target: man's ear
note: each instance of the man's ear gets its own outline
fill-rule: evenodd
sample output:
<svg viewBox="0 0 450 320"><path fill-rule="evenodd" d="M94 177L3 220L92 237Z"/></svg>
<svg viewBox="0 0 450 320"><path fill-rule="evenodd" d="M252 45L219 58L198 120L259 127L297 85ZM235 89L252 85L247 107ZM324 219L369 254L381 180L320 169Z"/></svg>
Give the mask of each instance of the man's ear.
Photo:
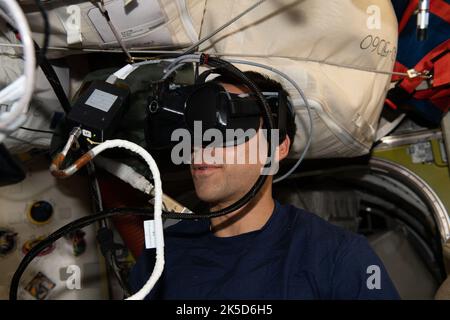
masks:
<svg viewBox="0 0 450 320"><path fill-rule="evenodd" d="M280 161L286 158L289 153L291 141L288 135L287 134L284 140L278 147L278 161Z"/></svg>

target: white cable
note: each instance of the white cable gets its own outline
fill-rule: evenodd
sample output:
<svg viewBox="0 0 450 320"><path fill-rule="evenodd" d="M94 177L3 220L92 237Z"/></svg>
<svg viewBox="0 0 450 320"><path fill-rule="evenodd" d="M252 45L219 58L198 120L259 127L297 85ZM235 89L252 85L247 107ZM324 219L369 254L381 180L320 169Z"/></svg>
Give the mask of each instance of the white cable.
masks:
<svg viewBox="0 0 450 320"><path fill-rule="evenodd" d="M156 262L152 273L145 285L136 293L125 300L143 300L151 291L163 272L164 266L164 242L162 216L162 182L161 182L159 170L153 158L145 149L134 143L128 141L116 139L118 140L108 140L90 150L94 157L107 149L118 147L119 148L124 148L136 153L141 156L148 165L152 173L155 188L154 191L155 195L154 202L155 244L156 242Z"/></svg>
<svg viewBox="0 0 450 320"><path fill-rule="evenodd" d="M194 51L196 47L200 46L202 44L217 34L221 31L229 26L238 20L242 17L256 8L266 1L267 0L259 0L259 1L248 8L221 26L192 45L186 49L183 53L185 55L190 53Z"/></svg>
<svg viewBox="0 0 450 320"><path fill-rule="evenodd" d="M110 159L97 156L94 160L95 164L104 169L113 175L117 177L123 181L129 184L136 189L149 195L154 197L154 187L152 183L146 179L146 178L131 167L123 163ZM167 195L163 194L163 206L164 210L169 212L188 213L192 213L192 211Z"/></svg>
<svg viewBox="0 0 450 320"><path fill-rule="evenodd" d="M107 82L113 84L119 79L123 80L125 79L133 72L141 66L149 64L155 64L159 63L164 60L147 60L141 62L132 64L128 64L123 67L109 76L106 81ZM172 59L166 59L163 61L172 61Z"/></svg>
<svg viewBox="0 0 450 320"><path fill-rule="evenodd" d="M199 63L202 55L200 54L187 54L189 55L182 56L175 59L174 59L172 63L167 66L164 70L164 75L162 79L163 81L167 79L171 74L180 68L184 66L184 64L189 63Z"/></svg>
<svg viewBox="0 0 450 320"><path fill-rule="evenodd" d="M30 29L27 21L23 12L18 4L16 0L1 0L0 6L11 16L15 23L15 26L18 30L20 34L24 49L24 78L22 78L20 87L16 87L16 92L21 91L18 101L14 101L9 111L3 112L0 113L0 131L12 131L18 128L26 119L25 115L28 110L28 107L33 93L35 81L35 51ZM0 99L0 104L12 101L6 100L3 95L2 95L3 91L8 90L9 86L0 91L0 95L3 99Z"/></svg>
<svg viewBox="0 0 450 320"><path fill-rule="evenodd" d="M193 24L192 18L189 12L189 10L187 6L186 0L176 0L175 2L179 10L180 16L181 21L184 27L186 33L192 42L194 42L198 41L199 37L199 35L195 29L194 25ZM206 8L206 3L205 6Z"/></svg>
<svg viewBox="0 0 450 320"><path fill-rule="evenodd" d="M0 92L0 101L12 101L17 100L22 96L23 92L23 88L25 80L25 76L23 75L21 76L15 80L9 85L2 90Z"/></svg>
<svg viewBox="0 0 450 320"><path fill-rule="evenodd" d="M149 64L156 64L161 62L163 60L147 60L141 62L132 64L128 64L123 67L111 75L107 78L106 82L113 84L114 84L117 79L119 79L124 80L134 71L141 66ZM169 62L172 59L168 59Z"/></svg>
<svg viewBox="0 0 450 320"><path fill-rule="evenodd" d="M164 266L164 241L162 217L162 182L161 182L159 170L156 163L150 154L140 146L127 140L114 139L116 140L108 140L101 144L95 147L89 151L93 158L105 150L112 148L123 148L131 151L142 157L149 167L154 181L154 214L155 232L156 254L156 262L152 273L148 280L138 292L126 299L127 300L143 300L151 291L163 272Z"/></svg>
<svg viewBox="0 0 450 320"><path fill-rule="evenodd" d="M98 156L95 160L95 164L117 177L123 181L129 184L136 189L150 195L153 189L153 185L142 175L138 173L131 167L123 163L119 162L106 158Z"/></svg>
<svg viewBox="0 0 450 320"><path fill-rule="evenodd" d="M93 180L93 188L96 195L96 198L99 210L102 211L104 210L102 197L99 184L98 181L98 180L94 175ZM90 170L94 171L95 169L94 165L91 163L90 162L91 168Z"/></svg>
<svg viewBox="0 0 450 320"><path fill-rule="evenodd" d="M193 62L199 62L196 60L191 59L193 60L186 60L186 61L186 62L181 63L174 66L173 68L165 70L165 73L163 77L162 76L162 81L164 81L173 73L177 70L183 67L184 67L185 63L189 63L187 62L188 61Z"/></svg>
<svg viewBox="0 0 450 320"><path fill-rule="evenodd" d="M182 66L184 65L179 62L188 59L193 60L190 62L199 62L196 60L199 60L201 55L199 54L194 54L190 55L183 56L175 59L164 59L148 60L126 65L117 71L112 74L107 78L106 82L113 84L117 81L117 79L125 80L129 75L140 67L144 65L151 64L155 64L159 63L163 61L170 61L171 63L164 70L165 74L161 80L165 80L168 76ZM175 68L172 71L172 67Z"/></svg>
<svg viewBox="0 0 450 320"><path fill-rule="evenodd" d="M15 26L19 31L24 47L24 57L25 61L24 70L24 75L0 91L0 104L8 104L12 102L10 110L0 112L0 131L4 131L0 135L0 142L7 136L6 132L13 131L20 127L26 121L26 114L33 93L35 77L35 60L34 45L31 36L31 32L26 18L16 1L12 0L3 0L0 5L15 22Z"/></svg>
<svg viewBox="0 0 450 320"><path fill-rule="evenodd" d="M142 157L149 167L154 181L154 223L155 227L154 242L156 245L156 262L152 273L145 285L135 294L126 299L129 300L143 300L153 288L163 272L164 266L164 241L162 217L162 184L159 170L156 163L150 154L142 147L132 142L119 139L108 140L96 146L85 154L78 160L83 159L83 163L93 160L99 154L108 149L115 148L123 148L133 152ZM61 152L54 158L50 171L60 177L66 177L71 175L78 171L82 165L77 162L65 169L60 171L59 166L64 158ZM75 137L75 131L70 135ZM67 149L68 142L63 152Z"/></svg>
<svg viewBox="0 0 450 320"><path fill-rule="evenodd" d="M166 73L171 69L178 64L184 62L182 61L190 59L199 60L201 56L201 54L189 54L187 55L183 55L177 58L173 59L172 63L167 66L164 71Z"/></svg>

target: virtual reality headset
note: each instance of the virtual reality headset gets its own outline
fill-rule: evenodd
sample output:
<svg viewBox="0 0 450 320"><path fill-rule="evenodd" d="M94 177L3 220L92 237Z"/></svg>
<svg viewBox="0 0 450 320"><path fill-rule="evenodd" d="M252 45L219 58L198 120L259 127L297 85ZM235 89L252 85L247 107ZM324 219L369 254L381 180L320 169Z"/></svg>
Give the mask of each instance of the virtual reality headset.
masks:
<svg viewBox="0 0 450 320"><path fill-rule="evenodd" d="M203 82L210 73L220 73L215 70L209 70L203 74L199 76L196 84L177 88L170 90L167 85L162 91L156 100L154 96L150 96L147 117L147 125L146 132L147 144L150 149L158 149L173 146L176 142L171 141L171 137L174 130L182 128L188 130L191 135L191 142L193 146L202 147L212 146L217 147L227 147L234 146L247 142L262 126L260 102L252 91L238 94L228 92L221 83L214 80ZM261 92L271 109L275 129L279 129L279 143L286 138L286 122L288 113L293 111L284 91L276 92ZM218 130L221 141L215 135L213 140L204 139L209 129Z"/></svg>

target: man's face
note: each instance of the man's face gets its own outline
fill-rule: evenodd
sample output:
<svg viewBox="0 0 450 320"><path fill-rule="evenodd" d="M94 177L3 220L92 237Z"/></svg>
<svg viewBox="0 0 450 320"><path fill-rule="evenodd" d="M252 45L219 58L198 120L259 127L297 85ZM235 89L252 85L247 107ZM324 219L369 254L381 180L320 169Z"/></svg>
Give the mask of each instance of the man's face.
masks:
<svg viewBox="0 0 450 320"><path fill-rule="evenodd" d="M235 202L244 196L255 183L260 175L262 167L267 155L267 142L259 129L258 133L245 143L233 147L217 148L200 148L194 149L193 162L191 165L191 171L197 195L201 200L213 205L219 205L226 206ZM232 93L245 93L242 88L227 84L222 84L225 89ZM213 164L208 159L212 158L218 160ZM199 156L204 161L197 161Z"/></svg>

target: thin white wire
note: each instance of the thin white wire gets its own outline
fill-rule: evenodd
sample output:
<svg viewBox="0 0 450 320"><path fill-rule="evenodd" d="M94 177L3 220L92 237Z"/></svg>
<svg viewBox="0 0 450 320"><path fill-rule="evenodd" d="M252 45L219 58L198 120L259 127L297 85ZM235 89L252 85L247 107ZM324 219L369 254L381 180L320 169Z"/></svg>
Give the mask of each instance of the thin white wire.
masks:
<svg viewBox="0 0 450 320"><path fill-rule="evenodd" d="M174 59L172 63L167 66L164 70L164 75L162 79L163 81L167 79L171 74L180 68L184 66L184 64L193 62L198 63L200 62L201 54L190 54L188 55L179 57L179 58Z"/></svg>
<svg viewBox="0 0 450 320"><path fill-rule="evenodd" d="M181 68L186 64L184 63L193 62L200 62L197 60L191 59L193 60L185 60L185 62L181 63L180 63L176 65L170 69L167 69L167 70L162 78L162 81L164 81L173 73L177 70Z"/></svg>
<svg viewBox="0 0 450 320"><path fill-rule="evenodd" d="M167 66L164 71L166 73L175 66L182 62L186 60L190 60L192 59L199 60L201 56L201 54L187 54L189 55L184 55L173 59L172 63Z"/></svg>
<svg viewBox="0 0 450 320"><path fill-rule="evenodd" d="M306 58L287 56L247 54L242 53L238 54L219 52L214 52L214 55L219 57L224 56L230 57L235 56L253 58L277 58L292 59L298 61L302 61L334 66L368 72L391 75L401 76L407 78L412 78L407 72L386 71L367 67L338 63L333 63L328 61ZM123 53L123 50L119 49L105 49L83 48L77 48L49 46L47 51L61 51L84 52L94 52L117 53ZM148 50L132 49L127 51L131 53L152 54L182 54L182 51L178 50ZM22 47L22 44L0 43L0 46L13 47Z"/></svg>
<svg viewBox="0 0 450 320"><path fill-rule="evenodd" d="M262 68L266 69L279 75L284 78L291 83L298 92L305 103L309 118L309 126L308 139L304 149L301 155L297 161L294 165L290 170L280 177L276 178L273 182L276 183L283 180L295 171L303 160L307 153L310 147L312 141L313 129L313 120L310 106L306 97L302 89L298 86L296 82L286 74L272 67L263 64L250 61L243 60L237 59L226 59L229 63L245 64ZM295 115L295 111L293 110Z"/></svg>
<svg viewBox="0 0 450 320"><path fill-rule="evenodd" d="M238 20L242 17L256 8L266 1L267 0L261 0L251 6L221 26L193 44L184 51L183 54L187 54L194 50L194 49L202 44L224 29L226 28Z"/></svg>
<svg viewBox="0 0 450 320"><path fill-rule="evenodd" d="M306 143L305 147L302 153L295 164L290 170L280 177L276 178L273 182L276 183L283 180L295 171L298 167L305 157L310 147L312 141L313 129L313 120L310 106L306 97L302 89L298 86L296 82L286 74L273 67L251 61L244 60L238 59L223 59L231 63L238 64L244 64L259 67L270 71L279 75L284 78L293 85L293 86L298 92L305 103L305 106L307 110L309 119L309 126L308 139ZM170 74L174 72L184 64L184 63L199 62L200 55L188 55L185 57L180 57L174 60L167 68L166 74L164 75L163 79L166 79ZM296 115L294 112L294 116Z"/></svg>
<svg viewBox="0 0 450 320"><path fill-rule="evenodd" d="M95 164L109 172L123 181L129 184L136 189L150 195L153 189L153 185L142 175L137 172L131 167L123 163L119 162L106 158L98 156L95 160Z"/></svg>
<svg viewBox="0 0 450 320"><path fill-rule="evenodd" d="M27 21L23 12L18 4L16 0L2 0L2 5L12 17L15 23L15 26L19 31L24 48L24 79L22 85L15 90L23 90L18 101L13 102L11 109L8 111L0 114L0 131L12 131L18 128L25 120L25 116L33 93L35 81L35 51L30 29ZM3 91L8 89L9 86L0 91L0 96ZM1 100L0 104L6 102L6 100Z"/></svg>

